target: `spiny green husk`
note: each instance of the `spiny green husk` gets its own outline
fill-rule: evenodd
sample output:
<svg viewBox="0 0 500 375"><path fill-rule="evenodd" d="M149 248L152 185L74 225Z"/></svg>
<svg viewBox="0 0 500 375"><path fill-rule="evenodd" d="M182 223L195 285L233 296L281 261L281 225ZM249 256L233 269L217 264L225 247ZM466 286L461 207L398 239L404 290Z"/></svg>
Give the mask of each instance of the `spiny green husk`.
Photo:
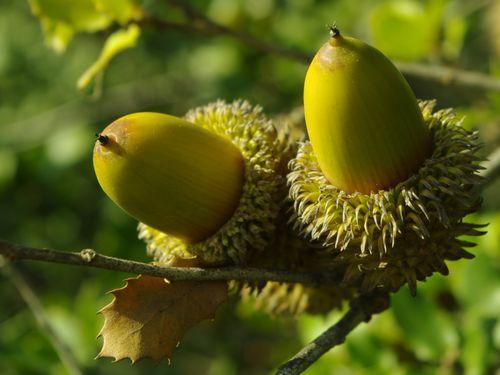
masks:
<svg viewBox="0 0 500 375"><path fill-rule="evenodd" d="M420 103L421 111L433 137L434 151L414 175L392 188L369 194L354 193L348 194L330 184L320 169L309 142L301 143L296 158L290 162L291 171L288 176L290 195L294 202L294 213L292 220L302 235L322 244L323 248L312 257L317 268L327 268L334 264L342 264L346 267L345 284L360 286L362 290L370 290L379 285L397 291L406 281L415 292L416 282L435 272L448 273L444 261L473 257L462 248L474 245L457 239L461 234L480 235L477 226L462 222L466 215L477 210L480 204L477 188L482 179L475 173L480 169L476 153L479 147L477 132L470 132L463 129L451 110L441 110L433 113L434 101Z"/></svg>
<svg viewBox="0 0 500 375"><path fill-rule="evenodd" d="M355 293L353 288L340 285L306 285L299 283L288 283L270 282L258 284L235 282L231 282L231 289L239 294L244 301L252 301L255 307L271 315L295 317L303 313L316 314L325 314L333 309L342 309L343 303L351 299ZM280 219L276 239L270 247L270 251L254 259L251 265L253 267L269 269L283 269L292 272L306 272L315 265L310 255L315 253L309 242L299 237L286 222L287 214L290 209L291 202L287 200L283 206L280 215ZM337 265L332 267L339 276L345 271L344 265Z"/></svg>
<svg viewBox="0 0 500 375"><path fill-rule="evenodd" d="M338 309L342 308L343 302L353 296L349 289L335 286L329 287L314 287L301 284L293 284L273 282L269 282L261 289L244 288L241 292L241 296L243 300L252 301L255 307L269 314L277 316L299 316L304 313L315 314L325 314L334 309Z"/></svg>
<svg viewBox="0 0 500 375"><path fill-rule="evenodd" d="M247 263L255 253L267 248L274 238L279 209L286 193L285 182L286 164L290 157L290 142L284 129L277 130L273 122L266 117L259 106L252 107L247 101L238 101L228 104L222 101L217 102L189 111L184 118L189 121L231 140L240 150L245 160L245 181L241 198L235 213L216 233L204 241L194 244L186 244L173 237L153 229L144 224L139 224L139 237L147 243L149 253L162 263L168 263L173 257L184 258L200 257L209 264L225 264L229 263L240 264Z"/></svg>

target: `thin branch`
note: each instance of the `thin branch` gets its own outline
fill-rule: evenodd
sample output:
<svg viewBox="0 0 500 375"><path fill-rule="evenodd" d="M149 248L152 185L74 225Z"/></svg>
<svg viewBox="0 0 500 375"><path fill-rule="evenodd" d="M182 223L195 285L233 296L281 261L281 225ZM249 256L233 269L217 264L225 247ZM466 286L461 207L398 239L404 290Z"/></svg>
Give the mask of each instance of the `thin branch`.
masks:
<svg viewBox="0 0 500 375"><path fill-rule="evenodd" d="M484 162L483 165L485 169L481 172L481 176L485 177L486 179L483 185L483 188L492 182L497 178L500 177L500 147L493 152L488 156L487 161Z"/></svg>
<svg viewBox="0 0 500 375"><path fill-rule="evenodd" d="M10 266L7 261L3 261L0 255L0 272L4 273L7 278L11 281L28 307L30 309L38 324L40 329L48 339L64 365L70 374L75 375L81 375L82 373L79 368L78 364L71 351L68 347L59 337L52 326L48 317L40 301L33 290L23 276L14 267Z"/></svg>
<svg viewBox="0 0 500 375"><path fill-rule="evenodd" d="M372 293L359 296L351 302L351 307L343 317L336 323L311 342L287 362L278 368L277 375L291 375L300 374L320 358L324 354L334 347L343 343L350 332L362 322L367 322L371 319L372 315L385 311L389 306L389 295L385 292L381 291L377 291Z"/></svg>
<svg viewBox="0 0 500 375"><path fill-rule="evenodd" d="M181 10L186 18L185 22L176 22L150 17L143 20L142 25L162 30L171 29L208 36L218 35L227 36L262 52L273 54L294 61L307 65L315 54L308 53L291 48L287 48L265 41L246 33L229 28L212 20L185 1L173 0L167 0L168 4ZM408 77L417 77L421 79L433 81L445 86L459 86L465 89L473 89L487 91L500 91L500 79L482 73L429 64L396 62L396 64L403 74Z"/></svg>
<svg viewBox="0 0 500 375"><path fill-rule="evenodd" d="M168 20L149 17L138 22L139 25L144 26L149 26L157 30L165 31L166 30L175 30L181 32L187 33L200 34L204 31L203 27L196 23L173 21ZM215 34L209 30L205 30L207 36Z"/></svg>
<svg viewBox="0 0 500 375"><path fill-rule="evenodd" d="M487 91L491 91L500 92L500 79L494 77L489 75L473 71L451 68L439 65L434 65L418 63L414 63L396 62L396 65L405 76L412 76L437 82L445 86L459 86L464 89L476 89Z"/></svg>
<svg viewBox="0 0 500 375"><path fill-rule="evenodd" d="M302 283L315 285L326 284L339 284L342 276L331 271L319 273L293 272L282 270L273 270L250 268L229 267L211 268L201 268L191 267L187 268L171 267L162 267L150 264L102 255L90 249L86 249L79 252L64 252L55 250L30 247L11 243L0 239L0 254L13 261L22 260L32 260L97 268L136 274L145 274L153 276L166 278L172 281L201 281L236 280L253 282L266 281L272 281L294 283Z"/></svg>
<svg viewBox="0 0 500 375"><path fill-rule="evenodd" d="M308 64L312 56L306 53L289 48L285 48L259 39L249 34L232 29L218 23L210 19L197 9L184 0L166 0L170 5L177 8L182 11L191 24L195 25L200 33L205 33L228 36L256 49L262 52L270 53L303 63Z"/></svg>

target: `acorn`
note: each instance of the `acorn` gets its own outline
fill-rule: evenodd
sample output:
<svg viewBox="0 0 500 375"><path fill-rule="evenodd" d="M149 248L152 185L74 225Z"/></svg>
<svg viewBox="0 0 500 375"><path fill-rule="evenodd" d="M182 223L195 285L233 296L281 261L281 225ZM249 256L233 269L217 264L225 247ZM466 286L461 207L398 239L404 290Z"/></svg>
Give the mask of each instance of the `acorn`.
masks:
<svg viewBox="0 0 500 375"><path fill-rule="evenodd" d="M304 85L304 108L307 131L319 164L323 173L333 185L348 193L358 192L368 193L390 187L405 179L420 166L431 150L431 139L414 95L405 79L392 62L379 51L357 39L342 36L337 28L332 27L330 40L323 45L315 56L308 69Z"/></svg>
<svg viewBox="0 0 500 375"><path fill-rule="evenodd" d="M434 272L448 273L445 261L473 257L465 248L474 244L460 240L461 235L480 235L479 227L464 222L463 217L479 209L480 201L477 187L483 180L479 177L478 134L464 129L451 110L434 111L435 101L418 103L405 80L394 66L381 52L356 39L342 36L336 28L332 28L330 40L319 50L308 70L304 87L304 108L307 129L310 139L300 145L296 156L291 162L288 176L289 194L294 203L294 211L291 220L302 236L321 245L310 257L316 268L345 267L344 284L355 286L367 291L380 286L395 291L407 282L414 294L417 280L423 280Z"/></svg>
<svg viewBox="0 0 500 375"><path fill-rule="evenodd" d="M275 238L279 211L286 194L286 167L291 155L291 145L286 127L277 128L275 123L264 114L261 107L251 105L245 101L236 101L232 103L219 101L189 111L181 122L189 124L190 131L175 148L148 152L147 160L161 169L151 170L149 184L156 183L159 191L169 192L145 199L155 204L153 211L158 213L158 217L186 227L185 233L194 233L192 237L168 230L143 217L136 216L141 222L139 226L139 237L146 242L149 252L159 263L166 264L177 258L188 259L196 257L207 264L247 264L260 253L266 251ZM151 189L137 189L137 195L153 195ZM163 168L179 176L173 180ZM180 210L172 211L164 210L173 205ZM167 190L164 184L178 184ZM177 156L167 156L174 150ZM130 173L128 179L134 177Z"/></svg>
<svg viewBox="0 0 500 375"><path fill-rule="evenodd" d="M133 217L160 231L167 233L186 243L196 243L207 238L217 231L233 214L239 202L242 192L245 164L240 150L228 140L183 119L164 114L143 112L130 114L118 119L108 126L98 135L94 150L94 167L97 178L104 191L114 202Z"/></svg>

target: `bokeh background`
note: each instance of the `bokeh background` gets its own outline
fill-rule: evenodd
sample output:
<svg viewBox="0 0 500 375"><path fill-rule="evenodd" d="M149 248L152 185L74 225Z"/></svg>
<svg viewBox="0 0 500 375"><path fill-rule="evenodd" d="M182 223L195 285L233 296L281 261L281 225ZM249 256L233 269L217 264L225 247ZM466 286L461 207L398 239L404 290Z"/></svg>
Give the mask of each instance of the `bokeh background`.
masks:
<svg viewBox="0 0 500 375"><path fill-rule="evenodd" d="M264 53L226 36L193 32L176 27L162 27L143 21L131 31L127 25L139 16L136 10L173 23L184 22L183 14L167 1L97 0L0 0L0 238L29 245L67 250L93 248L110 255L148 262L142 243L136 239L136 222L118 209L101 191L94 176L91 160L94 133L116 118L130 112L149 110L181 115L190 108L220 98L228 99L243 98L262 105L270 115L289 113L301 107L305 64L270 53ZM412 298L406 286L392 298L392 309L355 330L344 345L330 352L308 370L308 374L499 374L500 366L500 182L486 188L483 209L469 220L489 224L488 234L476 240L475 260L450 263L450 277L434 276L419 286L417 298ZM500 1L434 0L375 1L371 0L202 0L189 2L213 21L278 45L312 54L327 38L326 25L336 21L342 32L369 41L395 60L403 62L420 62L476 71L500 78ZM325 317L303 316L298 319L270 317L234 300L219 311L215 322L207 322L191 330L174 353L174 362L157 366L146 360L132 366L126 360L112 365L108 359L93 361L102 344L96 338L103 319L95 312L110 300L105 291L121 286L126 275L107 271L31 262L16 266L34 288L59 336L68 344L84 374L267 374L340 317L338 311ZM10 281L0 274L0 374L67 374L68 372ZM438 98L439 107L454 106L468 128L477 127L483 140L485 156L500 146L500 93L461 87L415 75L408 77L419 98ZM123 28L122 36L132 47L116 55L112 42L101 55L105 40Z"/></svg>

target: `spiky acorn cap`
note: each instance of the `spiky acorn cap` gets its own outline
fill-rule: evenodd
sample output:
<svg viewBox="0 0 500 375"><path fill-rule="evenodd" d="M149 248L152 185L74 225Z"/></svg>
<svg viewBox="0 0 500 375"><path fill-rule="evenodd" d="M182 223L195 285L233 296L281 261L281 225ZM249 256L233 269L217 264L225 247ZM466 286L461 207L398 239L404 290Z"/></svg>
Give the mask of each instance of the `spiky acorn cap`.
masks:
<svg viewBox="0 0 500 375"><path fill-rule="evenodd" d="M479 235L478 226L463 222L464 216L477 210L481 202L477 188L482 180L476 173L479 169L477 151L479 147L477 133L463 129L451 109L433 112L434 101L419 103L423 116L432 136L434 148L431 156L427 158L418 171L392 188L366 194L356 192L349 194L331 184L323 174L309 142L302 143L295 159L291 160L291 171L288 176L290 195L294 202L294 221L297 229L305 236L322 244L323 248L313 256L318 268L327 268L333 265L343 264L346 268L344 281L349 285L355 285L367 290L381 285L395 291L407 281L414 293L417 280L422 280L434 272L448 273L445 261L473 257L463 248L474 245L457 238L462 235Z"/></svg>
<svg viewBox="0 0 500 375"><path fill-rule="evenodd" d="M201 242L189 244L152 228L142 223L139 226L139 237L147 243L149 253L162 263L167 263L174 258L192 258L196 256L209 263L246 263L256 253L265 249L274 238L278 213L283 199L286 194L285 183L286 164L290 157L290 143L283 129L277 130L272 120L266 117L259 105L254 107L245 101L237 101L228 104L221 100L192 110L186 114L185 119L194 124L228 139L240 150L245 162L245 172L243 189L239 203L231 218L214 234Z"/></svg>
<svg viewBox="0 0 500 375"><path fill-rule="evenodd" d="M241 292L242 301L251 301L254 307L271 315L278 316L299 316L304 313L315 314L325 314L334 309L342 309L343 302L352 298L353 294L349 288L333 286L314 287L298 283L292 284L288 283L268 282L262 289L248 288L244 288Z"/></svg>
<svg viewBox="0 0 500 375"><path fill-rule="evenodd" d="M274 316L282 316L297 317L303 313L316 314L325 314L334 309L341 309L346 301L350 300L355 294L355 290L351 287L340 285L340 278L338 284L320 285L312 284L272 282L262 283L231 282L231 289L240 294L242 301L250 301L254 307ZM278 225L275 239L269 247L271 251L254 258L249 266L258 268L287 270L291 272L307 272L317 264L312 256L315 250L308 241L300 237L287 222L288 213L292 207L290 199L286 199L279 215ZM283 119L290 123L292 132L295 131L298 138L304 139L299 135L304 129L288 119ZM333 271L340 276L345 270L344 265L340 265Z"/></svg>
<svg viewBox="0 0 500 375"><path fill-rule="evenodd" d="M298 283L291 283L269 282L257 284L250 283L232 282L231 289L239 293L243 301L251 301L254 307L274 316L299 316L303 313L316 314L325 314L334 309L341 309L344 303L352 298L355 294L355 290L349 286L337 285L314 285ZM257 268L284 269L291 271L306 272L315 266L315 260L311 256L314 252L309 243L300 237L287 226L285 222L281 220L277 237L271 246L272 254L256 258L250 265ZM334 267L337 274L341 274L345 270L344 265ZM286 217L284 212L282 218Z"/></svg>

